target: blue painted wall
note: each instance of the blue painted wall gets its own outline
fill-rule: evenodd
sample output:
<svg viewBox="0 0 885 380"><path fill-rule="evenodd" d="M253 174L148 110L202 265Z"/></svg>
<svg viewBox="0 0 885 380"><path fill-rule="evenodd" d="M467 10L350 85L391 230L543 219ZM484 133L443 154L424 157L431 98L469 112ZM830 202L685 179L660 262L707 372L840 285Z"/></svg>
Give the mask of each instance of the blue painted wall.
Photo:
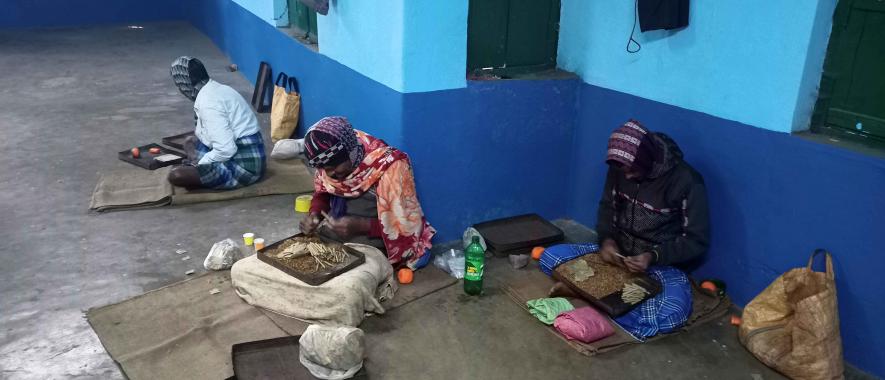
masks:
<svg viewBox="0 0 885 380"><path fill-rule="evenodd" d="M399 92L414 92L461 88L466 85L466 70L467 0L451 0L443 2L431 0L390 0L381 6L371 1L340 1L331 3L328 16L317 16L319 52Z"/></svg>
<svg viewBox="0 0 885 380"><path fill-rule="evenodd" d="M603 1L563 0L562 5L558 63L561 68L578 73L587 83L702 112L766 129L785 132L807 129L823 62L822 53L828 39L836 0L790 1L746 0L697 1L691 3L690 26L682 30L639 32L637 25L636 38L642 45L640 53L630 54L624 49L634 20L634 1Z"/></svg>
<svg viewBox="0 0 885 380"><path fill-rule="evenodd" d="M56 27L121 23L145 21L155 21L176 20L185 18L180 2L176 0L156 0L152 1L134 0L3 0L0 15L0 28Z"/></svg>
<svg viewBox="0 0 885 380"><path fill-rule="evenodd" d="M667 104L573 80L470 82L464 88L405 94L309 49L281 33L266 21L229 0L192 0L160 6L155 2L95 0L15 0L0 17L0 26L74 25L188 18L230 56L249 80L254 80L261 59L299 78L303 97L302 125L309 125L323 116L341 114L350 118L354 125L405 149L412 156L423 206L432 223L440 230L438 242L457 238L464 227L481 220L534 211L550 218L572 216L592 226L606 168L602 162L606 138L612 129L631 116L676 138L689 160L705 177L711 202L713 236L711 253L695 273L725 279L736 302L744 304L784 270L802 265L813 248L826 247L835 254L845 356L849 362L879 375L885 375L885 348L874 344L885 335L885 326L878 322L885 305L867 290L883 288L885 280L875 272L885 264L882 214L885 204L879 190L885 187L885 161L758 128L771 125L747 124ZM609 52L613 63L581 70L586 81L607 80L616 85L655 89L654 79L683 92L658 88L678 103L712 97L723 106L738 96L755 96L751 119L766 111L762 100L784 101L770 84L763 83L755 92L726 88L723 93L711 90L718 83L716 66L727 61L720 55L705 56L692 42L669 38L645 41L643 52L655 54L632 62ZM806 74L819 58L803 56L798 64L804 72L788 84L797 89L791 116L778 115L779 120L794 120L803 101L798 94L816 85ZM697 68L698 86L686 86L687 79L666 71L679 62L691 63L672 54L678 51L703 62L707 68ZM829 3L821 0L808 23L811 36L826 28ZM747 45L758 44L760 51L738 46L731 54L769 56L770 43L747 38ZM654 78L623 79L624 73L616 70L618 64L646 73L658 70ZM588 14L583 24L607 26L604 15ZM821 51L824 44L811 38L806 44L806 50ZM740 61L751 73L760 70L764 63ZM736 22L718 24L720 29L744 28ZM589 57L602 54L597 47L585 45ZM694 34L695 43L709 45L708 37ZM738 76L730 79L750 86L750 78ZM772 22L799 18L794 11ZM580 5L573 0L564 0L564 7ZM793 63L793 50L783 58ZM606 48L621 51L623 43ZM771 70L784 72L776 63ZM623 5L606 2L615 9Z"/></svg>
<svg viewBox="0 0 885 380"><path fill-rule="evenodd" d="M573 138L575 108L579 79L562 80L469 82L466 89L407 94L404 103L404 147L413 159L419 195L426 213L439 232L439 241L448 241L459 238L464 229L477 222L525 213L535 212L551 219L563 217L567 214L567 169L570 165L568 152Z"/></svg>
<svg viewBox="0 0 885 380"><path fill-rule="evenodd" d="M880 322L885 306L877 290L885 288L885 278L879 273L885 265L885 239L883 217L885 202L881 191L885 186L885 160L873 158L786 134L773 132L697 112L586 84L581 84L574 154L574 180L571 184L571 214L586 225L594 225L606 168L603 162L607 137L613 129L631 117L640 120L651 129L665 132L675 139L685 153L686 160L704 176L710 201L712 228L711 248L706 260L695 272L698 277L716 277L726 280L729 293L737 303L744 305L763 289L778 275L794 267L804 266L809 254L817 247L827 248L834 254L842 333L846 361L879 375L885 374L885 347L878 343L885 335L885 326Z"/></svg>
<svg viewBox="0 0 885 380"><path fill-rule="evenodd" d="M567 178L561 171L568 166L569 155L563 153L571 146L578 80L506 82L474 82L462 89L403 94L362 75L322 54L317 54L232 2L225 0L194 0L186 10L193 22L239 65L246 78L254 82L259 61L268 61L276 72L281 70L299 79L302 96L302 119L300 133L317 120L327 115L345 115L358 128L382 138L405 151L412 157L420 199L430 222L438 229L437 242L457 239L466 227L480 221L527 212L537 212L549 218L565 217Z"/></svg>
<svg viewBox="0 0 885 380"><path fill-rule="evenodd" d="M673 136L685 151L687 159L706 177L710 199L713 232L711 252L696 274L726 279L730 293L742 306L785 270L802 265L813 248L826 247L835 254L845 358L851 363L880 375L885 374L885 349L871 344L885 336L885 327L876 321L885 304L870 299L862 289L880 289L885 281L872 272L884 265L885 257L877 253L885 242L881 214L885 209L885 200L879 195L885 182L885 161L816 143L783 133L807 128L815 100L836 0L770 2L761 0L741 1L692 2L690 25L686 30L636 33L643 50L633 55L624 50L633 20L633 2L606 2L563 0L558 61L561 67L578 72L586 83L581 85L573 151L575 165L570 190L570 215L593 226L605 173L603 158L609 132L631 117Z"/></svg>
<svg viewBox="0 0 885 380"><path fill-rule="evenodd" d="M356 128L365 130L397 145L402 142L402 94L366 77L323 55L314 52L240 6L228 0L191 0L186 11L194 25L207 34L218 47L230 56L232 62L237 63L244 76L254 83L260 61L271 63L275 80L277 73L282 71L298 79L302 97L302 112L298 133L303 134L307 128L322 117L330 115L342 115L348 117Z"/></svg>
<svg viewBox="0 0 885 380"><path fill-rule="evenodd" d="M402 94L324 56L312 52L227 0L195 0L192 21L236 61L250 80L260 59L301 78L306 124L328 114L346 114L354 124L406 150L413 157L420 199L431 222L440 230L437 242L457 238L464 227L480 220L533 211L550 218L570 215L589 225L595 224L595 212L604 176L603 153L608 132L626 119L634 116L653 128L670 133L686 151L687 158L706 178L711 199L713 238L712 252L697 274L725 278L736 302L744 304L781 272L803 264L809 252L820 245L835 253L846 359L863 368L883 375L883 349L866 344L871 338L885 335L876 317L885 307L882 303L864 298L860 289L877 289L884 284L873 272L885 259L872 248L885 246L882 223L875 217L885 206L875 190L885 187L885 162L702 113L570 80L538 81L475 82L462 89Z"/></svg>

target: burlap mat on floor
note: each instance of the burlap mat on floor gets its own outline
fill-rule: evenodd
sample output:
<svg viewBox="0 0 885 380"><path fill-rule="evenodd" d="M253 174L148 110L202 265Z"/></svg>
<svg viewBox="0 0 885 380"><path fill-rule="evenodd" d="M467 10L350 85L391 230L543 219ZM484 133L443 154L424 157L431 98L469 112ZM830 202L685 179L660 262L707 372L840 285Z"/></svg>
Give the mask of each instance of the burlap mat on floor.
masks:
<svg viewBox="0 0 885 380"><path fill-rule="evenodd" d="M684 327L678 331L653 337L646 341L661 339L690 330L697 326L716 319L727 313L731 303L727 297L721 298L702 292L693 283L693 311ZM539 271L529 271L524 275L511 280L504 286L505 292L518 304L528 312L526 302L533 299L548 297L548 292L555 282L552 278ZM566 339L551 326L539 326L547 329L584 355L591 356L628 346L632 344L641 343L613 322L615 332L613 336L588 344ZM588 305L582 300L577 299L571 300L576 308Z"/></svg>
<svg viewBox="0 0 885 380"><path fill-rule="evenodd" d="M266 176L259 182L239 189L229 190L199 190L191 191L170 185L167 180L170 167L150 171L132 167L109 172L101 175L92 196L90 210L101 212L150 208L168 205L179 205L255 197L268 195L309 193L313 191L313 176L300 160L268 160Z"/></svg>
<svg viewBox="0 0 885 380"><path fill-rule="evenodd" d="M292 335L300 335L309 323L250 306L237 295L231 285L229 271L212 272L147 293L119 303L89 310L86 317L107 351L130 379L223 379L233 375L230 350L233 344ZM456 283L455 279L433 266L429 266L416 272L414 283L400 286L394 298L382 305L389 310L401 306ZM214 287L222 291L217 294L209 294Z"/></svg>
<svg viewBox="0 0 885 380"><path fill-rule="evenodd" d="M234 344L289 335L263 314L260 309L250 306L240 299L231 287L229 270L210 273L156 290L116 304L88 310L87 318L107 351L130 379L223 379L233 375L230 348ZM217 294L209 294L214 287L222 291Z"/></svg>

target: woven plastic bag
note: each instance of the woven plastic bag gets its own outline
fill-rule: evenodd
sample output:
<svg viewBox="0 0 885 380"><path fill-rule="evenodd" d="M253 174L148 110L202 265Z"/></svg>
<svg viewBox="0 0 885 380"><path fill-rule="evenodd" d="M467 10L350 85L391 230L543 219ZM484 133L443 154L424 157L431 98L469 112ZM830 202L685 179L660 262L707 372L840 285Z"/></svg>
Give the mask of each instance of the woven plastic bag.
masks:
<svg viewBox="0 0 885 380"><path fill-rule="evenodd" d="M300 109L301 101L296 79L288 76L284 73L280 73L277 78L274 89L270 116L271 128L271 139L274 144L279 140L291 138L297 126Z"/></svg>
<svg viewBox="0 0 885 380"><path fill-rule="evenodd" d="M843 379L843 361L836 292L832 259L829 253L818 249L810 258L806 267L793 269L780 276L744 308L739 335L741 343L762 362L789 377L796 379ZM813 259L821 252L826 255L826 272L816 272L812 270Z"/></svg>

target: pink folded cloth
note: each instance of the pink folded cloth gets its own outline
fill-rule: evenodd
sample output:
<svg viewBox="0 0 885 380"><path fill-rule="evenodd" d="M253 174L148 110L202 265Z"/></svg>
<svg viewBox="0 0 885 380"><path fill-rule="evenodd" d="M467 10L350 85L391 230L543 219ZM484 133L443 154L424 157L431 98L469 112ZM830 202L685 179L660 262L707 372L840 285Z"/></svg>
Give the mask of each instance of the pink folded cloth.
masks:
<svg viewBox="0 0 885 380"><path fill-rule="evenodd" d="M553 327L569 340L576 340L585 343L590 343L607 337L614 334L613 327L607 318L591 307L584 307L560 314L554 321Z"/></svg>

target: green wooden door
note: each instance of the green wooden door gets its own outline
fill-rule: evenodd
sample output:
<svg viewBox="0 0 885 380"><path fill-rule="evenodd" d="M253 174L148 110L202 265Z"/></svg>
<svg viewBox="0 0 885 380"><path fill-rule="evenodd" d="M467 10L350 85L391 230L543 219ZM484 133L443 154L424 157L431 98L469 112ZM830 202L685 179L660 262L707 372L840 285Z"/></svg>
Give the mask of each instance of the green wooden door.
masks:
<svg viewBox="0 0 885 380"><path fill-rule="evenodd" d="M560 10L560 0L470 0L468 19L468 71L486 68L492 68L499 72L524 72L555 67L558 39L558 30Z"/></svg>
<svg viewBox="0 0 885 380"><path fill-rule="evenodd" d="M885 140L885 3L878 0L841 0L837 6L821 84L821 94L816 107L815 122L826 127L847 131L869 137Z"/></svg>
<svg viewBox="0 0 885 380"><path fill-rule="evenodd" d="M313 43L317 43L317 13L298 0L288 0L289 17L290 25L298 29L303 33L303 37Z"/></svg>

